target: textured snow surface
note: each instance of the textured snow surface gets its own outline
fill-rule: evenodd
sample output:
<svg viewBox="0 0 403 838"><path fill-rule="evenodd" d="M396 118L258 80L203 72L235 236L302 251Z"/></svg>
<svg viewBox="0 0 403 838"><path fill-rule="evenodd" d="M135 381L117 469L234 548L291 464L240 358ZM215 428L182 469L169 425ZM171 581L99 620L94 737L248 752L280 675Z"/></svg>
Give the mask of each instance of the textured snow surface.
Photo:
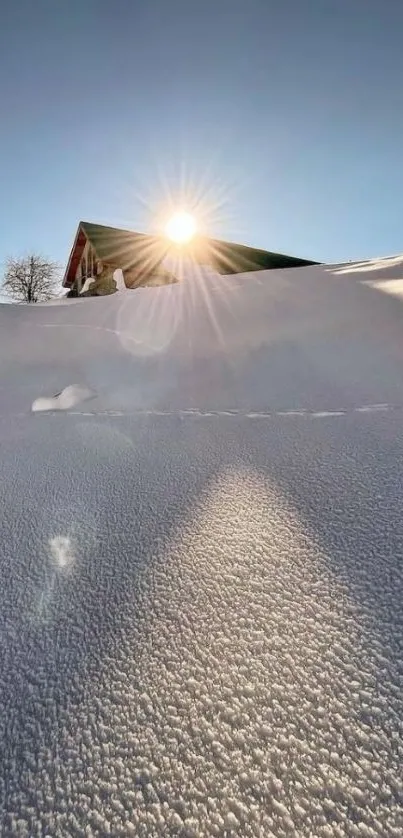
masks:
<svg viewBox="0 0 403 838"><path fill-rule="evenodd" d="M403 518L402 513L403 417L403 307L389 283L401 279L402 259L355 265L223 277L199 272L180 285L37 307L0 306L0 524L0 835L30 838L69 836L261 836L265 838L394 838L403 834ZM73 385L96 394L91 401L73 400L71 409L32 413L32 403Z"/></svg>

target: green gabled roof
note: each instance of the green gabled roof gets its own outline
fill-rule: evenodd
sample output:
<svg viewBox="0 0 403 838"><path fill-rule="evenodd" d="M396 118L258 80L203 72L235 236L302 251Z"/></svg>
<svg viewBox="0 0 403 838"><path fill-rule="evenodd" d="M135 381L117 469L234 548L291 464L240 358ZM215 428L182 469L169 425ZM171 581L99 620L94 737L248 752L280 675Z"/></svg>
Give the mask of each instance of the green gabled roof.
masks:
<svg viewBox="0 0 403 838"><path fill-rule="evenodd" d="M279 269L307 266L317 264L313 261L258 249L243 245L219 240L208 239L212 266L219 274L229 274L260 270Z"/></svg>
<svg viewBox="0 0 403 838"><path fill-rule="evenodd" d="M87 222L81 222L80 226L94 247L99 258L106 262L119 262L121 268L127 262L137 261L136 257L137 253L143 250L154 246L158 240L155 237L144 234L126 230Z"/></svg>
<svg viewBox="0 0 403 838"><path fill-rule="evenodd" d="M87 222L80 222L62 285L68 286L72 284L85 242L88 238L93 246L99 259L117 268L129 270L143 266L150 271L154 270L168 254L178 254L178 247L163 236L153 236ZM312 261L232 243L203 237L197 237L183 249L183 253L192 258L197 264L208 264L220 274L233 274L259 270L290 268L318 264Z"/></svg>

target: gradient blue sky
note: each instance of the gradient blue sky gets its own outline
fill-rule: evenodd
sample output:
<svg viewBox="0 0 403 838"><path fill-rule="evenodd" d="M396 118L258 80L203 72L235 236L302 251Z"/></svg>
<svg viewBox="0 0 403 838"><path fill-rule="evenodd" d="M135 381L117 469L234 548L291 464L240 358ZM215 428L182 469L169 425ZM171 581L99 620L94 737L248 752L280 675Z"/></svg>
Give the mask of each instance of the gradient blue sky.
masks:
<svg viewBox="0 0 403 838"><path fill-rule="evenodd" d="M332 261L403 252L403 2L394 0L150 0L4 0L0 22L0 259L35 249L65 263L79 219L144 230L152 229L170 197L174 204L201 200L210 234L313 259Z"/></svg>

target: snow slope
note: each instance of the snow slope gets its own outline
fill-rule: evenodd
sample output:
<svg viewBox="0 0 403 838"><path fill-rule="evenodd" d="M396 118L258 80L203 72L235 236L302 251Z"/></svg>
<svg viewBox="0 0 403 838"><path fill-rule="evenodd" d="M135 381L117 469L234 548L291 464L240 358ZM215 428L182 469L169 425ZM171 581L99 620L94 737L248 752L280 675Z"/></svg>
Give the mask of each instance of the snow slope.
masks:
<svg viewBox="0 0 403 838"><path fill-rule="evenodd" d="M401 475L403 460L403 256L374 262L222 277L201 270L178 285L47 305L0 307L0 525L0 834L6 836L248 836L312 838L400 838L403 829L402 746L403 706L403 532Z"/></svg>

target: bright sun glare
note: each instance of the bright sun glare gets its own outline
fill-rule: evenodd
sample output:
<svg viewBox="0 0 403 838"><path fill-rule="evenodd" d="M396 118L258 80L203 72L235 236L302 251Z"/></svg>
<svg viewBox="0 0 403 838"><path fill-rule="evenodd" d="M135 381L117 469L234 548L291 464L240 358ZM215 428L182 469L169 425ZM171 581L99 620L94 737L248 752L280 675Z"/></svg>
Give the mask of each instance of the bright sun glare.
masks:
<svg viewBox="0 0 403 838"><path fill-rule="evenodd" d="M189 212L177 212L171 217L166 226L166 234L171 240L179 244L188 242L192 239L196 232L196 227L197 227L195 219Z"/></svg>

